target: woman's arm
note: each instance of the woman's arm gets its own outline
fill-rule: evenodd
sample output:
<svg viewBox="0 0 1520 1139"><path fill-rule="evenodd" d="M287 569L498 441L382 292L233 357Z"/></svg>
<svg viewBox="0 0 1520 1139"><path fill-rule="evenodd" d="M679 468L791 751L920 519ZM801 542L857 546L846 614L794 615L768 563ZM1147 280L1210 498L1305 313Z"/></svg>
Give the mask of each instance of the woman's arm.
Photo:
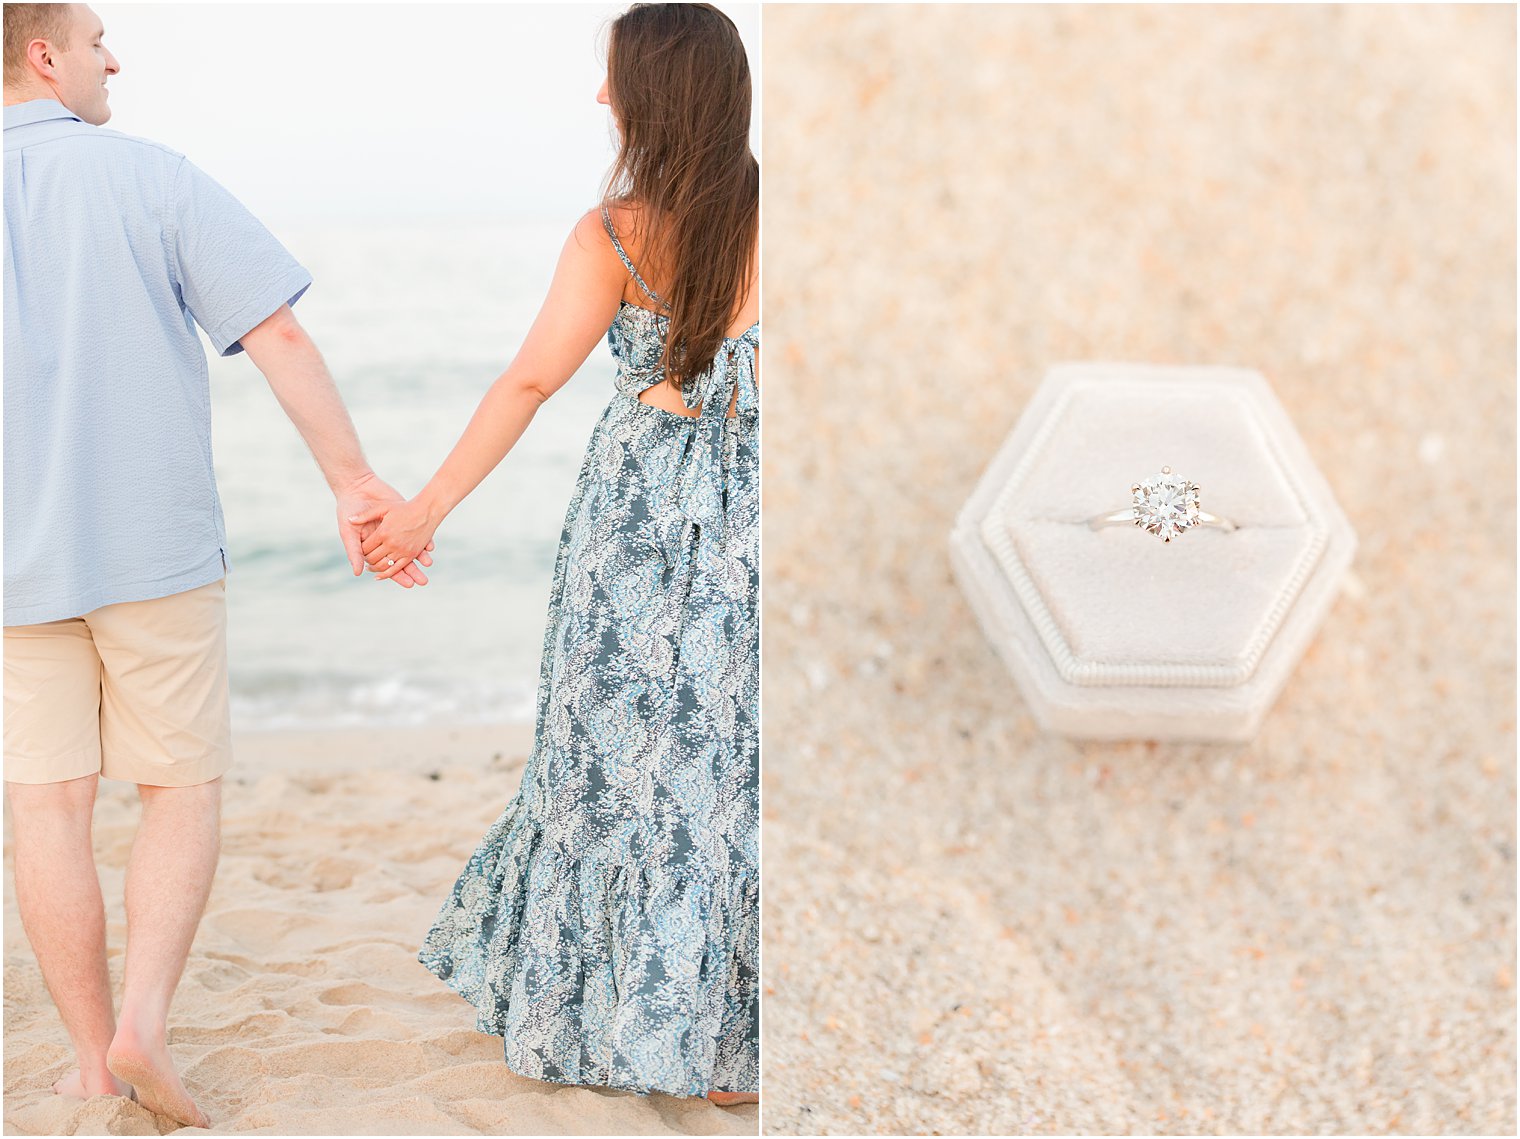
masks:
<svg viewBox="0 0 1520 1139"><path fill-rule="evenodd" d="M568 381L607 330L615 316L624 288L624 272L607 239L597 210L591 210L577 224L564 246L546 299L519 352L486 393L457 444L426 486L410 501L387 508L379 507L350 519L357 524L383 519L362 543L365 559L382 579L396 574L423 550L444 518L495 468L522 435L539 406Z"/></svg>

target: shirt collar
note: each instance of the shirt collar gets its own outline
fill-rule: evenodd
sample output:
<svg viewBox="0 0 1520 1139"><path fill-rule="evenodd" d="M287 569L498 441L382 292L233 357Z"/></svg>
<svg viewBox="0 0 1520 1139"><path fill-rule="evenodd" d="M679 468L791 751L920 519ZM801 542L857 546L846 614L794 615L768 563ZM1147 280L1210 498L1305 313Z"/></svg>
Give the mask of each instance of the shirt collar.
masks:
<svg viewBox="0 0 1520 1139"><path fill-rule="evenodd" d="M13 127L28 125L58 119L72 119L83 122L76 115L55 99L35 99L4 107L4 129L8 131Z"/></svg>

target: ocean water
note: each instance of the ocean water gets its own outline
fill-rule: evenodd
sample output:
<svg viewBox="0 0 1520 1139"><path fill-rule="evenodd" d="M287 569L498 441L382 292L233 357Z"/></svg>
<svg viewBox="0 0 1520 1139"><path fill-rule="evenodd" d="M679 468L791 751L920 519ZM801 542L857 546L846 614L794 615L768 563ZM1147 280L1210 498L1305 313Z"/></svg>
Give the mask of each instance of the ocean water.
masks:
<svg viewBox="0 0 1520 1139"><path fill-rule="evenodd" d="M613 392L613 362L603 342L571 380L543 406L514 450L438 530L430 585L410 590L351 573L337 535L333 498L299 435L246 355L211 360L215 464L229 533L229 646L234 725L237 729L531 721L552 570L565 511L592 427ZM325 355L375 472L406 495L418 491L455 443L486 389L512 359L544 297L560 249L578 214L570 211L561 221L524 223L270 224L315 280L294 310Z"/></svg>

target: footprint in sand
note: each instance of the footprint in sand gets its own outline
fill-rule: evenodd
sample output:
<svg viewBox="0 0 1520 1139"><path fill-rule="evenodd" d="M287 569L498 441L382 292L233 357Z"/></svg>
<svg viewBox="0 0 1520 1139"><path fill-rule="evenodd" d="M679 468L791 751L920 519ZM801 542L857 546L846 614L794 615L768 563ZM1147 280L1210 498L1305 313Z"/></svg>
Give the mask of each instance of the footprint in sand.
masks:
<svg viewBox="0 0 1520 1139"><path fill-rule="evenodd" d="M416 959L416 941L386 938L378 931L368 938L318 946L317 950L331 966L331 974L335 982L361 979L391 986L391 991L428 991L418 982L429 976Z"/></svg>
<svg viewBox="0 0 1520 1139"><path fill-rule="evenodd" d="M208 958L195 958L187 978L191 983L198 984L209 991L221 993L237 988L246 983L254 977L254 973L249 970L224 959L212 959Z"/></svg>
<svg viewBox="0 0 1520 1139"><path fill-rule="evenodd" d="M299 936L311 932L323 924L317 917L300 913L271 911L267 909L235 909L208 915L206 922L216 934L229 939L248 952L256 961L274 954L288 954L309 949L312 938ZM271 963L268 968L278 967Z"/></svg>
<svg viewBox="0 0 1520 1139"><path fill-rule="evenodd" d="M361 1086L392 1086L399 1080L413 1079L435 1069L435 1059L414 1043L382 1039L332 1038L266 1050L265 1057L271 1078L301 1077L320 1072L324 1079L345 1079L359 1081Z"/></svg>
<svg viewBox="0 0 1520 1139"><path fill-rule="evenodd" d="M503 1071L509 1071L501 1061L502 1045L500 1038L468 1029L459 1029L426 1038L423 1043L451 1056L467 1060L488 1060L500 1066ZM464 1013L469 1013L469 1008L461 999L455 998Z"/></svg>
<svg viewBox="0 0 1520 1139"><path fill-rule="evenodd" d="M413 1030L389 1013L371 1008L355 1008L335 1027L321 1029L323 1034L386 1039L404 1039L410 1036Z"/></svg>
<svg viewBox="0 0 1520 1139"><path fill-rule="evenodd" d="M313 864L303 860L263 866L253 872L253 877L258 881L282 890L297 890L318 893L323 893L350 888L355 877L366 865L356 860L336 857L326 857Z"/></svg>
<svg viewBox="0 0 1520 1139"><path fill-rule="evenodd" d="M429 841L415 845L392 848L389 861L410 865L419 865L438 858L451 866L469 857L472 849L468 841L462 840L452 841Z"/></svg>
<svg viewBox="0 0 1520 1139"><path fill-rule="evenodd" d="M269 1072L263 1049L228 1044L212 1049L189 1066L183 1074L187 1084L196 1088L214 1089L214 1095L201 1107L214 1117L219 1117L229 1108L239 1108L246 1102L259 1099L267 1091Z"/></svg>
<svg viewBox="0 0 1520 1139"><path fill-rule="evenodd" d="M198 951L200 957L211 960L228 963L246 970L252 969L261 974L275 973L300 977L319 976L327 972L327 962L321 958L298 960L287 960L261 959L244 955L210 950Z"/></svg>
<svg viewBox="0 0 1520 1139"><path fill-rule="evenodd" d="M18 1109L7 1111L5 1125L6 1134L103 1135L142 1135L155 1136L161 1134L158 1117L129 1099L112 1096L102 1096L79 1100L55 1095L47 1090L44 1098ZM165 1119L163 1127L175 1126Z"/></svg>
<svg viewBox="0 0 1520 1139"><path fill-rule="evenodd" d="M500 1103L512 1096L551 1090L550 1086L528 1080L508 1069L502 1061L499 1041L488 1037L493 1043L488 1056L466 1058L459 1062L446 1065L411 1082L405 1089L408 1094L414 1094L440 1102L479 1099ZM424 1044L436 1045L437 1040L429 1039Z"/></svg>
<svg viewBox="0 0 1520 1139"><path fill-rule="evenodd" d="M412 1010L432 1009L459 1006L460 998L447 989L421 990L414 992L401 992L380 988L361 981L334 986L318 994L317 999L324 1004Z"/></svg>
<svg viewBox="0 0 1520 1139"><path fill-rule="evenodd" d="M297 1032L303 1027L285 1010L276 1009L250 1014L230 1023L217 1025L176 1025L171 1032L175 1043L196 1044L220 1044L251 1037L264 1037L284 1031Z"/></svg>

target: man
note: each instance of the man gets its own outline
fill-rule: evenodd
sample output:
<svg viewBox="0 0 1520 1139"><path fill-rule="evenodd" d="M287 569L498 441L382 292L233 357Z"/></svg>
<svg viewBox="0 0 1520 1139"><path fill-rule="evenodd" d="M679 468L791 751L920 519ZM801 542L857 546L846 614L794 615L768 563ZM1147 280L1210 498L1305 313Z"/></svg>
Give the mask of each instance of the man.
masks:
<svg viewBox="0 0 1520 1139"><path fill-rule="evenodd" d="M320 354L290 311L312 280L266 229L221 187L169 148L98 128L110 118L106 82L120 68L103 43L102 21L87 5L4 5L5 182L4 529L4 771L12 810L16 890L23 923L80 1065L54 1088L67 1095L132 1094L150 1109L189 1125L208 1125L174 1069L166 1043L168 1010L209 892L219 848L220 779L230 763L224 586L226 538L212 470L207 369L195 322L223 355L246 351L309 446L336 497L339 530L355 575L364 572L356 515L402 499L371 472ZM143 814L125 878L128 937L120 1016L114 1015L105 953L103 904L90 841L93 805L100 776L138 783ZM426 584L424 573L408 564L403 587Z"/></svg>

